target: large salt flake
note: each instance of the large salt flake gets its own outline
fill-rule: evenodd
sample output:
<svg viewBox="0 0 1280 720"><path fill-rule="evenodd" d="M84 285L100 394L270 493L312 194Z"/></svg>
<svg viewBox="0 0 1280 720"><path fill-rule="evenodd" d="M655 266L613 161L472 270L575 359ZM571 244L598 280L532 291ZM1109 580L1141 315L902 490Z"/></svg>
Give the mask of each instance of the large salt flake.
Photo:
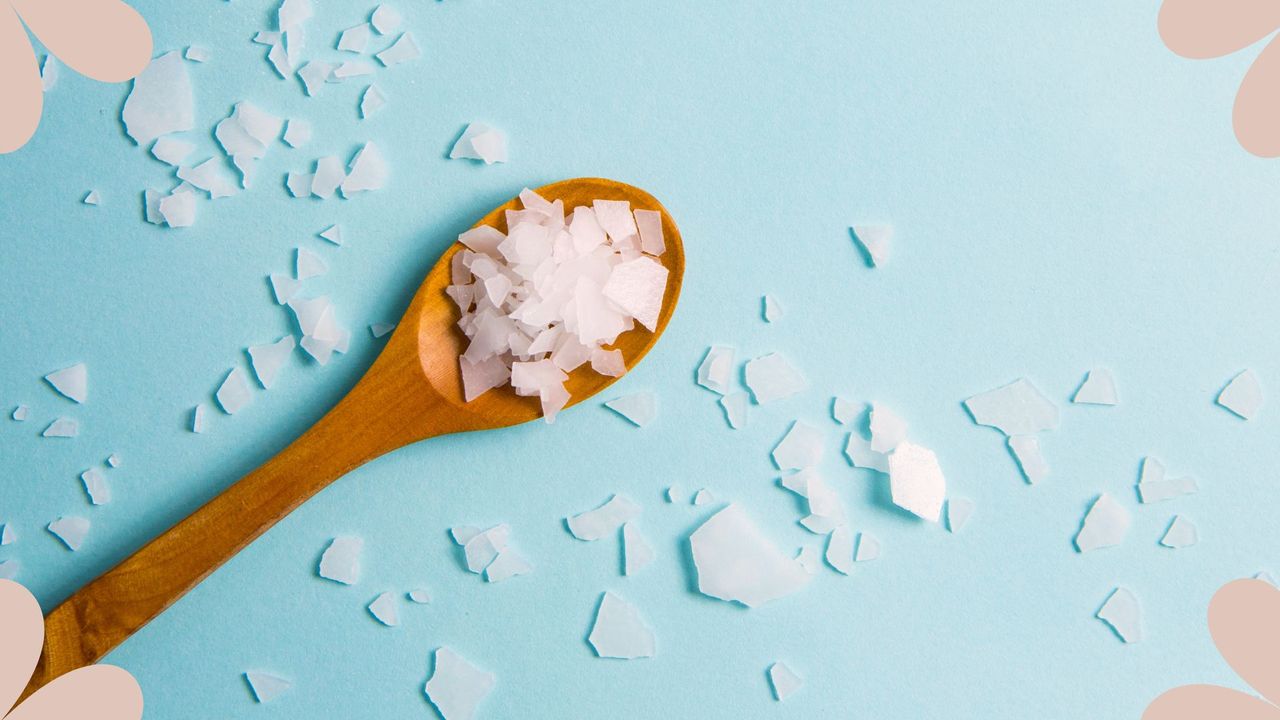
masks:
<svg viewBox="0 0 1280 720"><path fill-rule="evenodd" d="M172 51L152 60L144 70L134 79L131 91L123 106L122 117L128 135L139 145L147 145L162 135L194 129L194 103L192 86L181 53Z"/></svg>
<svg viewBox="0 0 1280 720"><path fill-rule="evenodd" d="M82 545L90 529L90 522L84 518L73 516L61 517L51 522L47 527L48 531L60 540L72 551L77 551Z"/></svg>
<svg viewBox="0 0 1280 720"><path fill-rule="evenodd" d="M1087 373L1081 385L1072 398L1072 402L1078 404L1088 404L1108 406L1118 405L1118 397L1113 377L1110 371L1104 368L1095 368Z"/></svg>
<svg viewBox="0 0 1280 720"><path fill-rule="evenodd" d="M353 536L340 536L333 539L323 553L318 568L318 573L320 577L348 585L358 582L360 574L360 557L363 547L363 539Z"/></svg>
<svg viewBox="0 0 1280 720"><path fill-rule="evenodd" d="M351 160L346 178L341 182L341 191L344 197L349 197L355 193L382 189L388 178L389 172L387 164L382 154L375 144L370 142L364 145Z"/></svg>
<svg viewBox="0 0 1280 720"><path fill-rule="evenodd" d="M441 647L436 650L434 657L434 669L431 677L425 684L425 694L444 720L471 720L482 701L492 690L496 682L496 676L477 667L449 648Z"/></svg>
<svg viewBox="0 0 1280 720"><path fill-rule="evenodd" d="M935 522L939 520L946 492L945 479L935 454L929 449L904 441L889 455L888 460L892 499L894 504L922 518Z"/></svg>
<svg viewBox="0 0 1280 720"><path fill-rule="evenodd" d="M655 656L656 644L653 632L644 621L635 607L614 593L606 591L602 596L593 626L588 639L599 658L633 659Z"/></svg>
<svg viewBox="0 0 1280 720"><path fill-rule="evenodd" d="M1127 510L1108 494L1103 493L1094 502L1086 514L1082 526L1075 539L1075 544L1080 553L1100 548L1121 545L1131 521Z"/></svg>
<svg viewBox="0 0 1280 720"><path fill-rule="evenodd" d="M1059 422L1059 412L1057 407L1026 379L1018 379L1012 383L969 398L964 403L976 423L996 428L1008 435L1028 435L1056 428Z"/></svg>
<svg viewBox="0 0 1280 720"><path fill-rule="evenodd" d="M1250 369L1246 369L1231 380L1218 396L1217 403L1243 419L1248 420L1255 416L1263 404L1262 389L1255 373Z"/></svg>
<svg viewBox="0 0 1280 720"><path fill-rule="evenodd" d="M656 398L652 392L638 392L629 395L625 395L605 403L606 407L625 418L638 427L644 427L655 419L657 412Z"/></svg>
<svg viewBox="0 0 1280 720"><path fill-rule="evenodd" d="M87 398L88 385L87 368L84 363L79 363L46 375L44 379L60 394L77 403L83 403Z"/></svg>
<svg viewBox="0 0 1280 720"><path fill-rule="evenodd" d="M651 331L656 331L669 271L660 263L648 257L641 257L623 262L614 267L602 289L602 294L630 314L642 325Z"/></svg>
<svg viewBox="0 0 1280 720"><path fill-rule="evenodd" d="M623 524L639 516L641 510L640 506L624 496L615 494L604 504L594 509L570 517L566 520L569 531L580 540L593 541L616 533Z"/></svg>
<svg viewBox="0 0 1280 720"><path fill-rule="evenodd" d="M795 559L787 556L761 534L740 505L730 504L715 514L691 534L690 542L700 592L711 597L752 607L793 594L803 588L810 580L810 576Z"/></svg>
<svg viewBox="0 0 1280 720"><path fill-rule="evenodd" d="M806 468L813 467L819 464L823 448L823 435L819 430L797 419L787 433L774 448L771 455L777 468L783 470Z"/></svg>
<svg viewBox="0 0 1280 720"><path fill-rule="evenodd" d="M801 374L780 354L773 353L747 361L745 369L745 381L756 403L761 404L790 397L805 389L807 383Z"/></svg>
<svg viewBox="0 0 1280 720"><path fill-rule="evenodd" d="M1135 595L1126 588L1117 587L1097 612L1096 617L1107 623L1120 638L1126 643L1132 643L1140 641L1143 636L1142 615L1141 608Z"/></svg>

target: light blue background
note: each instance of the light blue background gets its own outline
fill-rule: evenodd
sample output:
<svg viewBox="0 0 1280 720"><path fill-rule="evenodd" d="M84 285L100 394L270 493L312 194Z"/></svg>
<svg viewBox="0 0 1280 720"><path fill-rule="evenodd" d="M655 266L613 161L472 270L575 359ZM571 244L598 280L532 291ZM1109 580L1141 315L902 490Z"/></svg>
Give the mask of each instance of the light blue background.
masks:
<svg viewBox="0 0 1280 720"><path fill-rule="evenodd" d="M658 348L609 394L652 389L661 399L659 420L640 431L590 401L556 423L434 440L381 459L347 476L285 520L109 657L142 682L149 717L431 717L421 692L432 649L446 644L499 676L480 717L1130 718L1175 683L1238 683L1215 653L1202 621L1207 600L1223 581L1279 566L1277 406L1246 424L1213 405L1215 394L1234 373L1252 366L1270 391L1280 386L1276 275L1280 251L1279 164L1244 154L1230 133L1232 95L1255 51L1199 63L1174 57L1155 35L1156 2L774 2L397 0L425 57L375 76L390 105L367 122L356 119L361 80L325 87L317 99L275 76L250 36L271 24L274 0L137 2L162 50L201 44L213 59L192 66L203 152L212 154L211 128L240 99L317 126L307 148L272 147L250 192L201 207L194 229L163 231L141 221L141 190L170 187L165 168L125 138L118 118L127 87L96 84L64 69L33 142L0 161L0 403L31 405L31 422L0 421L0 517L21 537L0 554L24 564L20 577L48 608L283 447L348 389L381 347L363 328L399 317L420 278L461 228L523 187L585 174L616 178L652 190L677 218L689 261L680 308ZM799 507L775 482L768 450L796 417L829 429L827 472L848 502L854 526L880 536L885 555L846 578L824 569L804 593L749 612L691 592L684 538L712 509L663 505L660 492L671 483L743 502L762 528L787 550L815 539L795 524ZM296 356L277 385L234 419L217 414L202 437L185 431L190 406L205 401L245 347L289 332L288 316L271 301L264 275L289 268L296 245L317 250L332 268L307 289L330 294L356 337L351 352L323 369ZM848 468L835 450L844 438L826 414L832 394L885 402L910 421L914 438L938 451L952 492L977 501L972 523L956 536L887 507L882 480ZM802 368L812 387L804 396L754 410L748 430L731 431L691 373L710 342L733 344L743 358L780 350ZM996 432L971 424L959 401L1025 374L1063 406L1062 428L1042 438L1053 475L1039 487L1025 486ZM278 179L323 154L347 155L366 139L382 145L393 167L389 188L344 202L291 200ZM659 561L639 577L620 578L616 542L578 543L560 521L616 492L639 499ZM609 588L635 603L658 633L658 657L636 663L597 660L584 641L599 594ZM537 567L535 574L492 587L461 569L445 528L502 521ZM1107 490L1131 508L1135 522L1123 547L1078 556L1070 543L1088 501ZM1198 496L1138 507L1132 489L1142 455L1201 479ZM509 133L512 162L490 168L444 158L461 127L478 119ZM1127 647L1093 616L1110 589L1123 583L1142 600L1148 639ZM363 582L347 589L314 577L324 543L347 532L366 539ZM307 52L330 58L337 31L363 20L373 4L317 0ZM898 232L889 265L867 269L848 238L849 223L891 221ZM1065 404L1086 370L1098 364L1115 371L1123 404L1114 410ZM429 607L402 606L403 626L383 629L363 609L378 592L423 586L436 595ZM90 366L90 401L76 407L44 386L42 375L79 360ZM77 475L117 451L113 504L89 508ZM82 551L71 554L41 528L62 513L89 516L94 526ZM250 668L282 674L296 687L271 705L255 705L239 673ZM764 672L782 659L806 679L803 691L779 706L771 700ZM1199 525L1201 544L1174 552L1155 544L1176 511ZM83 424L74 442L38 438L48 420L65 413ZM787 315L773 326L759 321L760 295L775 293ZM339 221L348 245L330 248L313 235ZM79 203L89 188L102 192L100 208Z"/></svg>

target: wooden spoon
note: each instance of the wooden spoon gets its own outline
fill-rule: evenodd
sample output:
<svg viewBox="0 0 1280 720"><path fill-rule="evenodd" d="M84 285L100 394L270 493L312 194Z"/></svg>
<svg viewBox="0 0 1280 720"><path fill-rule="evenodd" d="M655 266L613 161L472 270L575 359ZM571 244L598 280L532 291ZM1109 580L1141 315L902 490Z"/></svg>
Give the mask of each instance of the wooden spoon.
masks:
<svg viewBox="0 0 1280 720"><path fill-rule="evenodd" d="M444 290L450 282L450 260L463 246L455 242L430 271L383 351L354 389L308 431L265 464L63 602L47 615L45 648L24 697L67 671L95 662L161 612L295 508L342 475L376 457L418 441L451 433L505 427L534 420L541 415L537 397L518 397L507 387L494 389L469 403L464 402L457 356L465 349L465 337L456 326L461 314ZM536 191L547 200L562 200L567 210L600 199L629 201L633 209L660 210L667 249L659 259L670 270L656 333L639 327L620 336L615 344L631 368L650 350L670 320L681 289L684 263L682 240L672 218L654 197L635 187L606 179L580 178L544 186ZM566 385L574 405L603 390L616 380L584 368L571 373ZM516 198L490 212L476 224L506 229L505 210L518 209Z"/></svg>

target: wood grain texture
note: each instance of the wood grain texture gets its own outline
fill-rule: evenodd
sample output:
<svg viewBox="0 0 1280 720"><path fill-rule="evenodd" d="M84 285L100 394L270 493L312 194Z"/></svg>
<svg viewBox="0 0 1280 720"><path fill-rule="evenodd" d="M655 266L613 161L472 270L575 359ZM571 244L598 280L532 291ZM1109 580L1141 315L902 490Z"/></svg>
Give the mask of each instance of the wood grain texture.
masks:
<svg viewBox="0 0 1280 720"><path fill-rule="evenodd" d="M440 435L509 426L540 418L538 399L518 397L508 388L494 389L470 403L464 402L458 359L467 339L455 326L461 314L444 292L450 280L449 262L462 245L454 242L429 273L383 351L354 389L314 426L275 457L66 600L47 615L45 649L24 697L63 673L94 662L126 639L299 505L344 474L370 460L405 445ZM606 179L580 178L545 186L536 191L549 200L561 199L568 210L596 199L628 200L634 209L661 210L667 250L660 259L670 272L656 333L639 327L620 336L613 347L621 349L629 369L646 354L668 324L677 303L684 272L683 242L671 217L656 199L638 188ZM571 373L567 386L574 405L608 387L616 378L599 375L584 367ZM477 221L506 231L505 211L519 207L515 198Z"/></svg>

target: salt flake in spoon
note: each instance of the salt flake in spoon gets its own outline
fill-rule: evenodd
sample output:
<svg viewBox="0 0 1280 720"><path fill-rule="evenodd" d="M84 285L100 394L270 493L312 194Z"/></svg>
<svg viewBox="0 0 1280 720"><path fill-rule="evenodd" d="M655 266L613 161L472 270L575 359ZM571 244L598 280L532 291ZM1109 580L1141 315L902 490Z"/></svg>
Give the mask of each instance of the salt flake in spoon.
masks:
<svg viewBox="0 0 1280 720"><path fill-rule="evenodd" d="M763 404L795 395L808 386L802 375L782 356L776 353L772 353L747 362L745 369L745 381L757 404Z"/></svg>
<svg viewBox="0 0 1280 720"><path fill-rule="evenodd" d="M83 403L87 398L88 385L87 368L84 363L78 363L72 366L47 374L44 379L59 393L65 397L77 403Z"/></svg>
<svg viewBox="0 0 1280 720"><path fill-rule="evenodd" d="M783 554L757 529L740 505L730 504L712 516L691 534L689 539L700 592L711 597L752 607L795 593L807 585L811 577L796 560Z"/></svg>
<svg viewBox="0 0 1280 720"><path fill-rule="evenodd" d="M656 651L656 644L653 632L644 621L635 607L614 593L605 591L602 596L593 626L588 639L599 658L629 659L653 657Z"/></svg>
<svg viewBox="0 0 1280 720"><path fill-rule="evenodd" d="M637 209L633 213L640 238L640 248L644 253L654 256L661 256L665 251L665 241L663 232L661 211Z"/></svg>
<svg viewBox="0 0 1280 720"><path fill-rule="evenodd" d="M319 564L318 571L319 576L342 584L350 585L358 582L360 574L360 557L363 547L363 539L353 536L340 536L333 539L323 553Z"/></svg>
<svg viewBox="0 0 1280 720"><path fill-rule="evenodd" d="M1263 404L1262 389L1255 373L1249 368L1234 377L1221 392L1216 400L1218 404L1243 419L1248 420L1255 416Z"/></svg>
<svg viewBox="0 0 1280 720"><path fill-rule="evenodd" d="M604 403L606 407L625 418L638 427L644 427L656 417L657 411L656 398L651 392L639 392L620 397Z"/></svg>
<svg viewBox="0 0 1280 720"><path fill-rule="evenodd" d="M641 507L623 495L613 495L608 501L599 507L567 518L567 526L572 535L580 540L593 541L617 532L623 524L639 516Z"/></svg>
<svg viewBox="0 0 1280 720"><path fill-rule="evenodd" d="M614 302L650 331L656 331L669 272L665 266L648 257L641 257L618 264L614 267L602 289L603 296Z"/></svg>
<svg viewBox="0 0 1280 720"><path fill-rule="evenodd" d="M496 675L480 669L449 648L440 646L434 653L434 670L424 689L426 696L445 720L471 720L483 699L491 692L496 682Z"/></svg>

